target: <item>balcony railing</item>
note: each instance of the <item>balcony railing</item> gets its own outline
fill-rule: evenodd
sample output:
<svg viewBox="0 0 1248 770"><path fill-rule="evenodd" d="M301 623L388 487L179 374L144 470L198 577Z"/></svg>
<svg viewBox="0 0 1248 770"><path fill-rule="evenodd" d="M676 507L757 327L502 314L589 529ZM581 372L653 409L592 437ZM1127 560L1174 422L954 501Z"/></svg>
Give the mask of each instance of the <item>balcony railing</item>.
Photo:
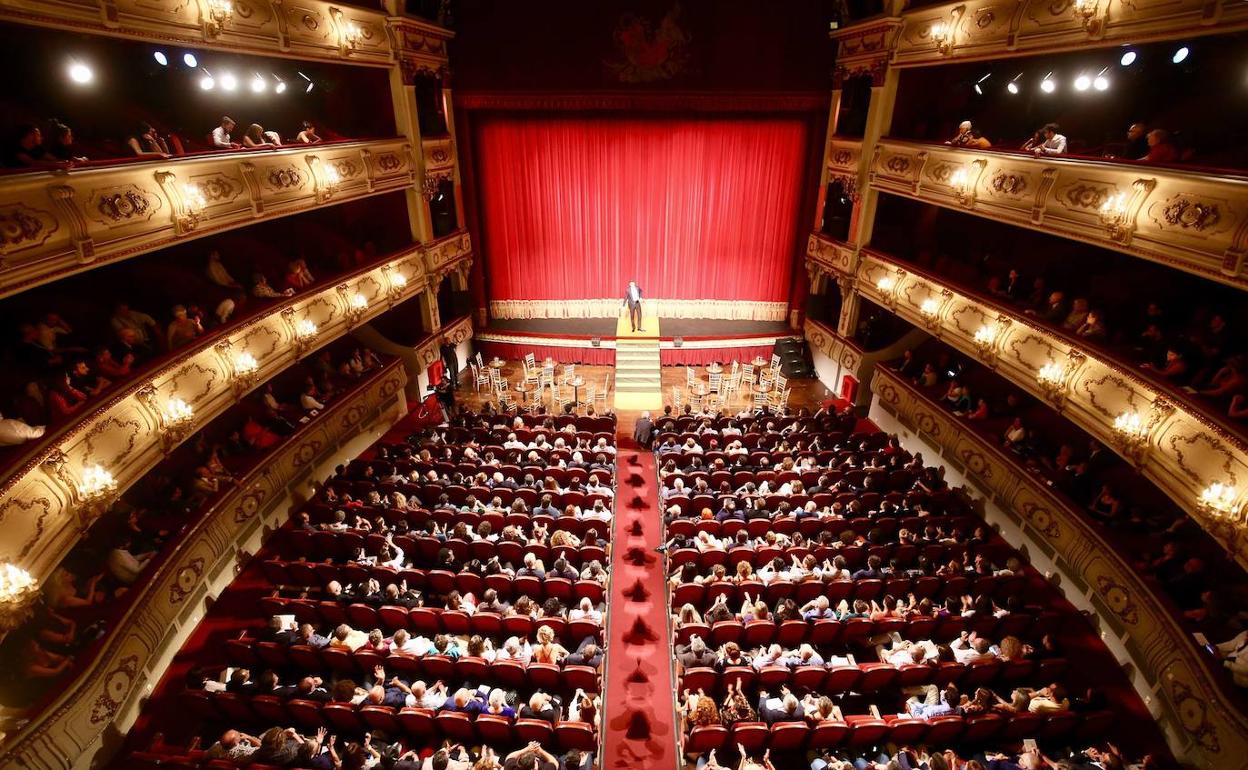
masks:
<svg viewBox="0 0 1248 770"><path fill-rule="evenodd" d="M1248 5L1239 0L1179 0L1167 3L1112 3L1108 0L1073 3L1052 3L1039 0L976 0L917 8L903 13L899 32L884 43L893 65L914 66L982 59L998 59L1064 50L1114 46L1142 40L1164 40L1235 31L1248 27ZM840 38L854 38L857 26L866 29L879 25L878 20L865 20L835 34Z"/></svg>
<svg viewBox="0 0 1248 770"><path fill-rule="evenodd" d="M1048 402L1076 424L1134 464L1209 533L1242 565L1248 567L1248 538L1245 534L1243 497L1248 490L1248 443L1205 415L1196 403L1180 399L1104 354L1050 330L1010 308L960 291L936 278L874 252L863 251L856 274L855 291L987 365L1023 389ZM1235 488L1229 512L1220 512L1202 503L1202 494L1216 483Z"/></svg>
<svg viewBox="0 0 1248 770"><path fill-rule="evenodd" d="M336 203L409 187L415 183L417 168L409 142L400 138L284 148L266 152L238 152L57 171L8 175L0 180L0 297L97 266L161 248L174 242Z"/></svg>
<svg viewBox="0 0 1248 770"><path fill-rule="evenodd" d="M155 466L167 452L252 389L315 350L418 293L470 258L470 240L465 232L412 250L379 265L347 277L334 286L284 301L252 321L206 338L157 372L123 390L106 403L52 437L0 486L0 521L4 521L5 535L0 540L0 561L20 565L40 579L46 578L96 517L101 506L84 499L79 486L83 469L96 464L114 476L118 495ZM444 338L458 343L472 334L467 317L424 342L415 352L424 367L439 359L439 344ZM193 425L170 431L165 414L173 398L182 400L193 409ZM438 273L430 273L425 266L431 252L437 253Z"/></svg>
<svg viewBox="0 0 1248 770"><path fill-rule="evenodd" d="M1185 760L1198 767L1248 768L1248 720L1222 688L1220 678L1162 600L1139 577L1125 560L1067 503L995 445L987 441L889 370L877 367L871 384L877 405L935 446L989 497L1046 553L1053 558L1076 589L1096 607L1099 618L1128 651L1140 676L1156 694L1163 722L1184 748Z"/></svg>
<svg viewBox="0 0 1248 770"><path fill-rule="evenodd" d="M876 145L870 167L870 184L876 189L1124 252L1238 287L1248 287L1248 208L1241 203L1248 198L1248 178L1190 169L1124 163L1066 156L1038 158L1019 153L973 150L884 139Z"/></svg>
<svg viewBox="0 0 1248 770"><path fill-rule="evenodd" d="M382 11L318 0L302 0L298 3L284 3L279 0L234 0L228 13L205 2L114 0L0 0L0 20L149 41L167 45L184 45L291 58L389 66L396 57L387 17Z"/></svg>
<svg viewBox="0 0 1248 770"><path fill-rule="evenodd" d="M87 766L80 759L102 749L98 741L114 720L133 709L137 700L159 679L171 655L195 627L211 585L218 590L231 580L236 566L259 542L261 528L281 525L287 512L280 505L326 457L377 424L382 415L390 415L385 428L404 412L399 404L407 378L401 362L393 361L303 425L274 454L237 482L233 490L216 501L132 591L126 611L100 643L100 653L61 688L60 695L11 738L0 752L0 767Z"/></svg>

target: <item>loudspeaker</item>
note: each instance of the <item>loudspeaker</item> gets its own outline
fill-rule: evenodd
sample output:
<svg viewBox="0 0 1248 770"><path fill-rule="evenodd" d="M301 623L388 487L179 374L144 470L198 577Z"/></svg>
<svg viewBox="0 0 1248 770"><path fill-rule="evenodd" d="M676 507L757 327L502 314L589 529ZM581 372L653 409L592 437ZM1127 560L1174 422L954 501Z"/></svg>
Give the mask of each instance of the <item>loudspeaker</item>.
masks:
<svg viewBox="0 0 1248 770"><path fill-rule="evenodd" d="M806 379L815 377L813 364L806 341L800 338L792 337L777 339L772 352L781 358L781 373L788 378Z"/></svg>

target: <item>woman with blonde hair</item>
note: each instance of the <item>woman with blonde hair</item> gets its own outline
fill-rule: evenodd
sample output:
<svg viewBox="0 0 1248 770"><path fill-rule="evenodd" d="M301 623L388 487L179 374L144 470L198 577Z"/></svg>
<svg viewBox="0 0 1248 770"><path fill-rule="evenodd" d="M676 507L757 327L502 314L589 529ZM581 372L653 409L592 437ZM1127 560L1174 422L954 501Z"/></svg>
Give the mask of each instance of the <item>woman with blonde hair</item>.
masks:
<svg viewBox="0 0 1248 770"><path fill-rule="evenodd" d="M537 644L533 646L531 661L537 663L557 664L569 654L567 649L555 641L555 632L549 625L541 625L536 632Z"/></svg>

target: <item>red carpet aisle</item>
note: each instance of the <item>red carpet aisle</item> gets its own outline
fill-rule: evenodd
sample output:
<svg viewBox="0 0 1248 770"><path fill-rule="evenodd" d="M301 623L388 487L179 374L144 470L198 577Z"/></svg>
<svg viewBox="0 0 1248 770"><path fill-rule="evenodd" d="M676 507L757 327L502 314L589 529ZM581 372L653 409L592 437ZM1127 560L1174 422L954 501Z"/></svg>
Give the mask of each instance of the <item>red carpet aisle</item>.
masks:
<svg viewBox="0 0 1248 770"><path fill-rule="evenodd" d="M605 674L602 770L674 770L677 766L673 705L672 652L668 625L663 562L654 549L661 544L662 526L658 500L656 468L652 453L626 448L627 440L622 436L617 468L618 489L612 557L612 582L609 608L608 661Z"/></svg>

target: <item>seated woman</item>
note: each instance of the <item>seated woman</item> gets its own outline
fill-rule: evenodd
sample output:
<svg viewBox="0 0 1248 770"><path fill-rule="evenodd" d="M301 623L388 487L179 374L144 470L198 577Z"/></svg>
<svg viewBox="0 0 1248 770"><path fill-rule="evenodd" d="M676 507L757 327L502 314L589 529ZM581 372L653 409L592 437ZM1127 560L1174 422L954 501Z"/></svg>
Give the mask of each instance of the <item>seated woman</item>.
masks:
<svg viewBox="0 0 1248 770"><path fill-rule="evenodd" d="M273 148L278 146L277 142L271 141L275 135L270 132L266 132L260 124L252 123L248 128L244 134L243 141L243 146L249 148Z"/></svg>
<svg viewBox="0 0 1248 770"><path fill-rule="evenodd" d="M168 158L171 154L167 143L149 123L141 122L134 134L127 138L126 145L135 158Z"/></svg>
<svg viewBox="0 0 1248 770"><path fill-rule="evenodd" d="M322 137L317 134L314 124L306 120L301 123L301 131L297 134L296 141L300 143L309 144L314 144L322 142Z"/></svg>

